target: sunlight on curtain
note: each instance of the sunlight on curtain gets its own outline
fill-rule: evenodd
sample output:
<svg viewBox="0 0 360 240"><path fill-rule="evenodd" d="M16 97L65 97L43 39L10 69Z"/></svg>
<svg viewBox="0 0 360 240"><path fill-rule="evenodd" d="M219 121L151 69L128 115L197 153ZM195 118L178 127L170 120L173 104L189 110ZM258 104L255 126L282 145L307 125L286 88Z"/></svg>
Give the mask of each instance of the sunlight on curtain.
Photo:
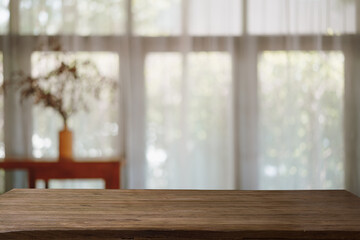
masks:
<svg viewBox="0 0 360 240"><path fill-rule="evenodd" d="M146 155L148 167L147 186L150 188L166 188L169 184L169 180L171 177L171 173L168 168L169 162L176 161L174 158L181 153L175 151L176 145L181 143L181 103L182 99L181 92L181 82L182 74L181 70L182 58L180 53L153 53L147 56L145 74L146 78L147 106L147 136L147 148Z"/></svg>
<svg viewBox="0 0 360 240"><path fill-rule="evenodd" d="M8 32L8 25L10 17L9 8L8 10L9 2L11 0L0 0L0 34L4 34Z"/></svg>
<svg viewBox="0 0 360 240"><path fill-rule="evenodd" d="M356 13L355 7L356 1L350 0L291 0L250 0L248 3L248 29L250 34L322 34L337 35L343 33L355 33L356 27Z"/></svg>
<svg viewBox="0 0 360 240"><path fill-rule="evenodd" d="M99 0L20 0L20 12L21 16L20 21L20 34L45 34L52 35L61 33L66 34L91 35L116 35L123 34L125 31L126 22L125 7L126 0L107 0L105 1ZM0 30L1 28L1 20L0 22Z"/></svg>
<svg viewBox="0 0 360 240"><path fill-rule="evenodd" d="M88 157L111 156L117 155L118 133L118 95L116 90L106 89L102 96L100 102L90 98L92 108L87 112L80 112L69 118L69 127L73 129L74 145L74 154L78 157ZM54 69L54 65L59 62L55 60L58 57L67 62L75 60L80 61L84 61L89 60L95 63L102 75L114 79L118 79L119 59L117 54L106 52L80 52L68 54L60 53L54 53L34 52L32 55L32 74L35 76L42 75ZM58 132L63 128L62 121L59 115L51 109L40 106L34 106L33 114L34 118L34 131L32 139L33 143L33 155L38 158L45 157L58 157ZM69 93L68 98L73 93Z"/></svg>
<svg viewBox="0 0 360 240"><path fill-rule="evenodd" d="M231 165L232 158L231 149L231 64L229 54L217 52L199 52L186 55L187 65L183 65L183 56L178 53L153 53L147 56L146 64L147 122L147 162L148 166L147 187L152 188L190 188L209 189L231 188L231 175L228 171ZM187 70L189 76L184 76L184 66Z"/></svg>
<svg viewBox="0 0 360 240"><path fill-rule="evenodd" d="M213 36L220 35L240 35L242 32L242 0L224 0L220 1L216 0L192 0L188 1L189 5L188 26L190 36L191 35L209 35Z"/></svg>
<svg viewBox="0 0 360 240"><path fill-rule="evenodd" d="M344 172L343 121L344 59L342 52L302 52L298 51L280 52L269 52L261 53L258 63L260 112L260 189L314 189L321 188L344 189Z"/></svg>
<svg viewBox="0 0 360 240"><path fill-rule="evenodd" d="M155 0L157 1L150 0L132 0L132 15L134 23L134 33L137 35L146 35L150 36L159 35L179 35L181 32L181 0Z"/></svg>

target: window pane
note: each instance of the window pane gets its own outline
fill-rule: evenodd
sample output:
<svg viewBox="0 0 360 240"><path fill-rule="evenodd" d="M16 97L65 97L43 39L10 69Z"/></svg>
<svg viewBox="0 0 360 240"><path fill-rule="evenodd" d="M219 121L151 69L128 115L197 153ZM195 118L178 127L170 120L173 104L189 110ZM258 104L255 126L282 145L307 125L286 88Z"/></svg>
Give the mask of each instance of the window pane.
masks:
<svg viewBox="0 0 360 240"><path fill-rule="evenodd" d="M192 53L188 55L188 60L187 65L189 77L188 82L188 111L185 113L187 118L187 154L186 158L188 166L185 168L185 172L191 169L194 179L188 183L189 188L193 185L192 181L196 182L199 188L220 189L232 188L232 183L233 179L231 176L232 162L232 151L231 144L233 141L231 123L232 118L231 113L232 109L231 80L231 59L230 54L226 53L208 52ZM206 169L203 173L203 169Z"/></svg>
<svg viewBox="0 0 360 240"><path fill-rule="evenodd" d="M148 178L147 183L149 188L167 188L169 185L168 178L171 178L171 173L168 166L171 161L176 161L176 152L171 151L181 139L181 105L182 101L181 88L181 79L182 77L181 66L182 61L180 53L171 53L155 54L147 55L145 73L146 77L147 109L146 121L147 125L146 129L147 131L147 150L146 154L148 165Z"/></svg>
<svg viewBox="0 0 360 240"><path fill-rule="evenodd" d="M315 34L320 33L329 34L354 33L356 29L355 1L325 0L291 0L293 1L285 0L252 0L248 2L248 29L250 34L284 34L288 33L309 34Z"/></svg>
<svg viewBox="0 0 360 240"><path fill-rule="evenodd" d="M214 52L208 53L189 53L184 60L179 53L156 53L148 55L146 59L146 89L147 117L146 122L147 138L148 188L185 188L212 189L229 188L228 176L228 167L231 160L231 130L230 126L231 86L231 64L229 54Z"/></svg>
<svg viewBox="0 0 360 240"><path fill-rule="evenodd" d="M0 0L0 34L6 34L8 31L8 27L10 15L8 5L9 7L9 1L11 0Z"/></svg>
<svg viewBox="0 0 360 240"><path fill-rule="evenodd" d="M242 0L221 0L223 1L215 0L192 0L188 1L189 5L189 19L188 26L190 35L238 35L241 33L242 21Z"/></svg>
<svg viewBox="0 0 360 240"><path fill-rule="evenodd" d="M89 111L83 111L77 113L69 118L69 126L73 131L74 144L73 148L75 156L80 157L87 157L108 156L117 155L118 127L118 98L117 90L111 90L111 88L105 88L101 94L101 99L98 101L90 97L85 100L91 103ZM68 62L75 61L85 61L89 60L95 64L102 75L114 79L118 79L119 60L118 55L114 53L96 52L59 53L51 52L36 52L32 54L32 72L34 76L43 75L49 71L54 69L54 66L59 63L59 59ZM33 112L34 120L34 133L32 138L33 144L33 155L36 157L58 157L58 132L62 129L63 125L61 118L54 110L40 106L34 106ZM71 91L65 98L71 97Z"/></svg>
<svg viewBox="0 0 360 240"><path fill-rule="evenodd" d="M20 33L25 34L47 34L51 35L56 34L68 34L91 35L115 35L125 33L125 22L126 18L125 13L125 0L108 0L104 1L100 0L79 0L75 1L71 0L20 0Z"/></svg>
<svg viewBox="0 0 360 240"><path fill-rule="evenodd" d="M260 105L260 187L264 189L293 189L344 188L343 143L342 124L344 76L344 58L342 52L306 52L294 51L292 52L265 52L260 56L258 68L260 87L259 93Z"/></svg>
<svg viewBox="0 0 360 240"><path fill-rule="evenodd" d="M161 35L179 35L181 32L181 0L155 0L157 1L149 0L132 0L133 7L132 5L134 28L134 33L138 35L158 36Z"/></svg>

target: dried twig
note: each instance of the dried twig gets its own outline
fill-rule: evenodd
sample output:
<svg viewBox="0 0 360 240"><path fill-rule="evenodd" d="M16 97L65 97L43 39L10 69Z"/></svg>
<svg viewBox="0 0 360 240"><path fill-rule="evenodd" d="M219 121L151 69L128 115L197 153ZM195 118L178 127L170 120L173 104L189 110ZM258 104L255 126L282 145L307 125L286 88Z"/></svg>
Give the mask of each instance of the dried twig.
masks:
<svg viewBox="0 0 360 240"><path fill-rule="evenodd" d="M22 73L17 73L15 77L20 77L19 83L21 95L21 101L30 97L34 97L34 104L42 104L46 107L52 108L59 113L63 120L65 126L67 126L67 122L70 116L82 110L87 110L91 108L89 100L92 98L96 100L100 100L101 92L105 89L115 90L116 82L113 80L101 75L95 64L89 60L83 61L77 61L75 60L68 63L60 59L56 68L44 75L36 77L26 76Z"/></svg>

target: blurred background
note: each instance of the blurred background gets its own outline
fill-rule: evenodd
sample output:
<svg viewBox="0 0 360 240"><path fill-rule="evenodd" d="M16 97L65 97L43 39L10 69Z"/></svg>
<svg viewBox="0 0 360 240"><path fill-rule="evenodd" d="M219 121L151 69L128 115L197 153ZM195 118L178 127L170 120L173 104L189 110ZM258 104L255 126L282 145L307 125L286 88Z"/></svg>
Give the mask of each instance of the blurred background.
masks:
<svg viewBox="0 0 360 240"><path fill-rule="evenodd" d="M0 80L12 79L12 73L18 71L34 76L49 72L53 65L53 58L61 56L75 60L88 59L94 62L103 75L115 79L119 83L116 91L108 92L86 112L79 112L70 118L69 125L74 135L73 149L75 157L100 159L119 156L126 161L121 170L121 188L211 189L346 189L360 195L360 2L355 0L79 0L0 0ZM0 97L0 157L32 158L45 159L58 157L58 132L62 126L61 117L51 109L47 109L28 100L21 104L19 100L19 89L12 88ZM28 187L26 171L0 170L0 193L15 187ZM69 180L52 180L48 183L50 188L105 188L104 181L95 179ZM60 51L51 49L54 42L62 46ZM40 179L35 186L44 187Z"/></svg>

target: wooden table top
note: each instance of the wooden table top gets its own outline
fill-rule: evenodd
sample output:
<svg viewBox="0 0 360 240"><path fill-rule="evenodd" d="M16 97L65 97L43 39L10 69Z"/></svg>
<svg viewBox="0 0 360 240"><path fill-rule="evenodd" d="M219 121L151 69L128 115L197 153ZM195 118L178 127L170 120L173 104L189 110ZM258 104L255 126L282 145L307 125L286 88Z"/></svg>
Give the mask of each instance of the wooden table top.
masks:
<svg viewBox="0 0 360 240"><path fill-rule="evenodd" d="M137 238L141 239L145 238L198 239L208 238L219 239L223 238L242 239L360 239L360 199L346 191L217 191L182 190L67 190L15 189L0 196L0 239L47 239L51 238L94 239L99 236L104 239Z"/></svg>

